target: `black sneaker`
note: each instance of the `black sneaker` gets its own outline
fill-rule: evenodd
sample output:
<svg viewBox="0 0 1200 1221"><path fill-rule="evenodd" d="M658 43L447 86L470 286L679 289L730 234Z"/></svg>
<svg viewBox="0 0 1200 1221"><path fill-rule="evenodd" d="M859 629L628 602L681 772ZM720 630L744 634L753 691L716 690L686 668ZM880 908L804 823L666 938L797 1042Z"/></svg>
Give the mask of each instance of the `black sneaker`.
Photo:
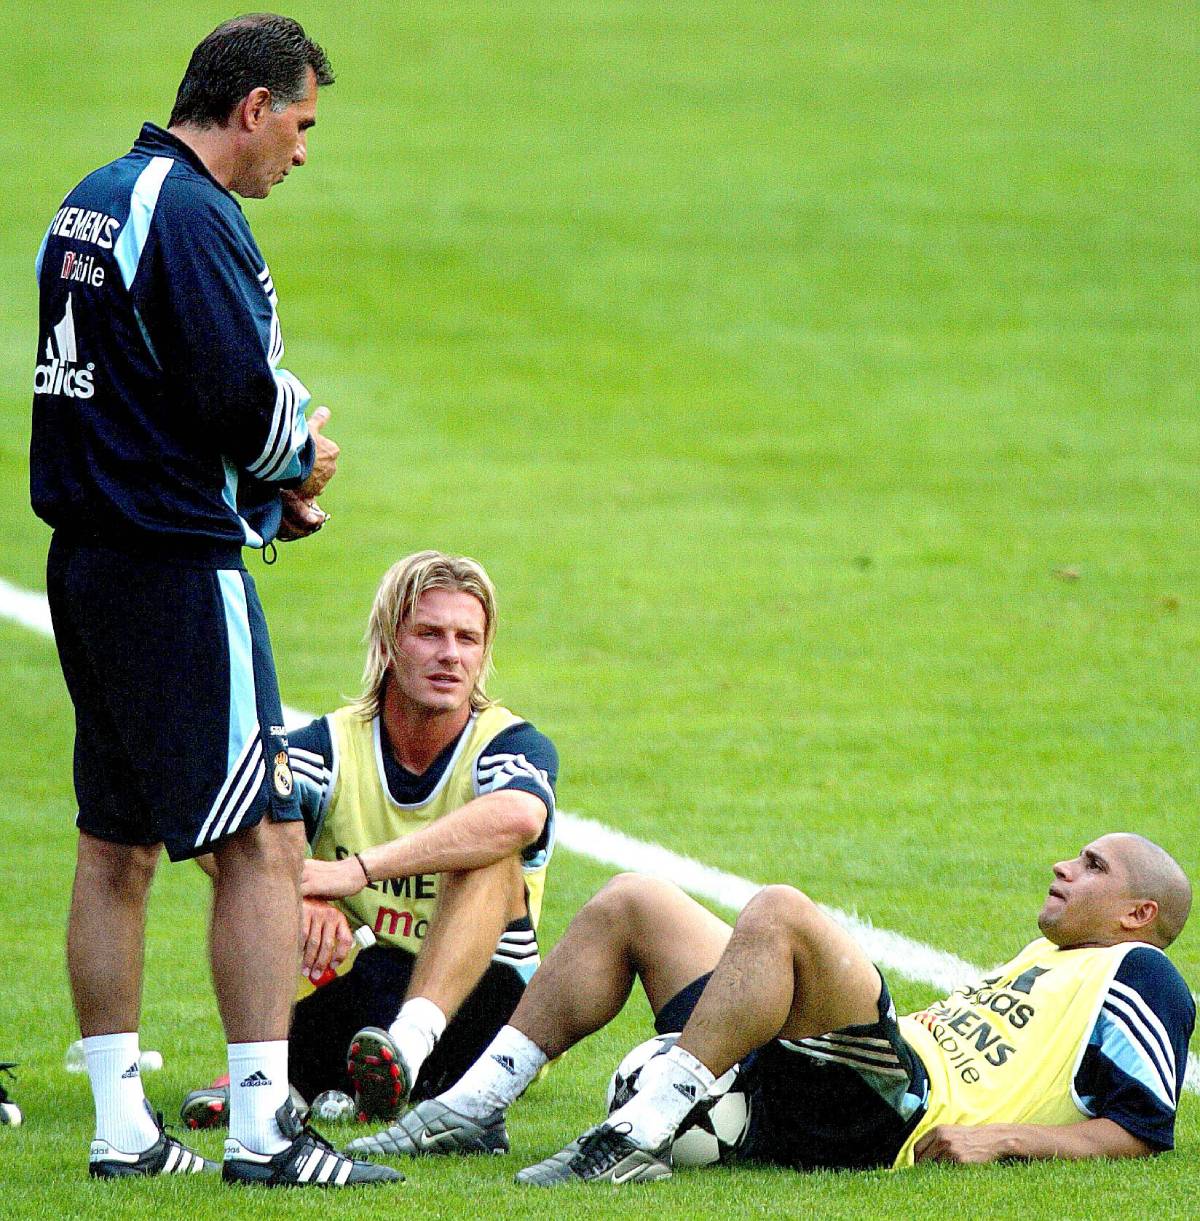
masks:
<svg viewBox="0 0 1200 1221"><path fill-rule="evenodd" d="M90 1146L89 1173L92 1177L108 1179L182 1174L215 1173L218 1168L217 1164L204 1158L165 1133L161 1114L155 1114L147 1101L147 1109L152 1115L159 1130L159 1137L151 1147L143 1152L131 1154L118 1150L104 1140L94 1140Z"/></svg>
<svg viewBox="0 0 1200 1221"><path fill-rule="evenodd" d="M643 1182L670 1177L672 1173L670 1143L657 1150L644 1150L629 1139L627 1123L616 1127L603 1124L580 1136L574 1156L565 1157L569 1147L557 1155L519 1173L517 1180L521 1184L536 1186L554 1186L575 1182L607 1182L615 1186L633 1182Z"/></svg>
<svg viewBox="0 0 1200 1221"><path fill-rule="evenodd" d="M337 1187L402 1182L405 1176L393 1169L345 1157L315 1131L302 1125L290 1098L276 1113L276 1120L283 1136L292 1142L288 1147L274 1155L257 1154L230 1137L226 1140L222 1175L224 1182L272 1187Z"/></svg>
<svg viewBox="0 0 1200 1221"><path fill-rule="evenodd" d="M359 1120L363 1122L375 1119L390 1121L396 1118L413 1085L412 1075L401 1053L387 1031L377 1027L365 1027L352 1038L347 1054L347 1071L354 1088Z"/></svg>

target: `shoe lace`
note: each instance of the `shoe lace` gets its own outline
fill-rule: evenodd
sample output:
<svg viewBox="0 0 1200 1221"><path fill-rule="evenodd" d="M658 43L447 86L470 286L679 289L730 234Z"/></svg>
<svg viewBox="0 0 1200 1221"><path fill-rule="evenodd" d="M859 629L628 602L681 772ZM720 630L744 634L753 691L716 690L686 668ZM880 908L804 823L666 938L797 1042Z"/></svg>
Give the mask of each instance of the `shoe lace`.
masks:
<svg viewBox="0 0 1200 1221"><path fill-rule="evenodd" d="M313 1128L306 1124L302 1129L302 1135L316 1146L345 1160L350 1160L329 1141Z"/></svg>
<svg viewBox="0 0 1200 1221"><path fill-rule="evenodd" d="M632 1126L624 1123L614 1127L606 1124L600 1126L581 1140L578 1151L570 1163L571 1168L583 1177L605 1172L613 1167L634 1147L628 1137Z"/></svg>

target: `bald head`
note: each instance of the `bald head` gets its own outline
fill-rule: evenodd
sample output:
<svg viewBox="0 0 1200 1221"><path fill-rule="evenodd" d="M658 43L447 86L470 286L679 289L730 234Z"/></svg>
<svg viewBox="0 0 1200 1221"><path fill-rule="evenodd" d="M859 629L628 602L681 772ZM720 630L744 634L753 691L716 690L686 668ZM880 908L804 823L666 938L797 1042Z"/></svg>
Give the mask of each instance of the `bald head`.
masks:
<svg viewBox="0 0 1200 1221"><path fill-rule="evenodd" d="M1161 847L1142 836L1130 833L1117 833L1103 838L1118 855L1127 870L1129 897L1156 902L1158 908L1156 917L1143 931L1144 939L1162 948L1169 946L1178 936L1187 921L1192 901L1191 885L1180 865Z"/></svg>

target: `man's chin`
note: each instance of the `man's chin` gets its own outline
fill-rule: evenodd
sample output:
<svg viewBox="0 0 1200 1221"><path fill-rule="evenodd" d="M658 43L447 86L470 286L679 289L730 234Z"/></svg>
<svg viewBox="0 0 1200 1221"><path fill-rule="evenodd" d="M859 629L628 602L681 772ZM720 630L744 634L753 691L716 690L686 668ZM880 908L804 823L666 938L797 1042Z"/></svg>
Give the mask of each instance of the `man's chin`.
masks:
<svg viewBox="0 0 1200 1221"><path fill-rule="evenodd" d="M463 708L467 701L459 692L448 693L435 692L425 702L425 706L430 712L440 714L449 714L457 712Z"/></svg>
<svg viewBox="0 0 1200 1221"><path fill-rule="evenodd" d="M1043 936L1053 944L1061 948L1066 944L1066 938L1059 926L1059 922L1056 916L1043 910L1038 917L1038 926Z"/></svg>

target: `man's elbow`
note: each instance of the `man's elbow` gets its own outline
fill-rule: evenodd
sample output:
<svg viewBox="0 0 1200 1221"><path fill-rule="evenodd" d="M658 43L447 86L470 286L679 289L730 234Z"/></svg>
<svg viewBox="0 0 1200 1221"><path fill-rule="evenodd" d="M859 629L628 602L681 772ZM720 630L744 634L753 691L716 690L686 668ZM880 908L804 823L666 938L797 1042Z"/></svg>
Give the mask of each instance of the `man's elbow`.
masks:
<svg viewBox="0 0 1200 1221"><path fill-rule="evenodd" d="M506 829L514 851L522 851L538 841L544 832L547 815L545 808L537 799L516 804L507 812Z"/></svg>

